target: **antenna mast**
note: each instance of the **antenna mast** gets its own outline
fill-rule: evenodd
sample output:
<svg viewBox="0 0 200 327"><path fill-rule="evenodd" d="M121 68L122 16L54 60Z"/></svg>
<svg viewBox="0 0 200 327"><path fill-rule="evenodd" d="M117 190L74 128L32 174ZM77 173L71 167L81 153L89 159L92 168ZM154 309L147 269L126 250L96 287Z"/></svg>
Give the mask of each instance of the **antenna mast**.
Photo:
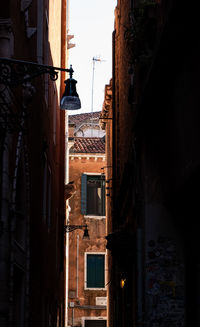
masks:
<svg viewBox="0 0 200 327"><path fill-rule="evenodd" d="M91 106L91 110L92 116L91 114L92 123L93 125L93 104L94 88L94 76L95 66L95 62L101 62L106 60L102 60L98 57L94 57L92 58L93 62L93 66L92 81L92 93ZM93 136L93 130L91 130L91 136Z"/></svg>
<svg viewBox="0 0 200 327"><path fill-rule="evenodd" d="M95 62L99 62L103 61L101 59L97 57L94 57L92 58L93 62L93 66L92 81L92 94L91 107L91 111L93 114L93 100L94 86L94 76L95 66Z"/></svg>

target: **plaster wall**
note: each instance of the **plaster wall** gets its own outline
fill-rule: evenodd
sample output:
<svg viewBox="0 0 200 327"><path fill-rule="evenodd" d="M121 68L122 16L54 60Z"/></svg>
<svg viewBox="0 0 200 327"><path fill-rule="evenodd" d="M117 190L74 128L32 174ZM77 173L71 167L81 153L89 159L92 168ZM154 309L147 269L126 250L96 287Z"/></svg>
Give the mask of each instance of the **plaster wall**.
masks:
<svg viewBox="0 0 200 327"><path fill-rule="evenodd" d="M93 217L83 216L81 213L81 177L82 173L101 174L103 170L100 168L106 167L104 155L93 157L88 154L88 157L81 157L81 153L79 157L74 157L70 154L69 163L69 180L74 181L76 189L76 193L69 201L70 208L69 223L71 224L80 225L87 224L90 238L89 240L82 239L83 235L83 230L76 230L69 234L69 281L68 285L69 291L69 302L74 302L75 306L74 311L74 323L78 326L82 326L84 323L84 317L91 317L99 319L101 317L106 317L106 306L99 306L95 299L98 297L106 298L106 287L103 289L86 289L85 278L85 271L86 267L85 262L85 253L101 253L106 255L106 242L105 238L106 232L106 221L105 217ZM69 308L69 326L72 322L72 309ZM105 280L107 284L107 269L106 267L105 276Z"/></svg>

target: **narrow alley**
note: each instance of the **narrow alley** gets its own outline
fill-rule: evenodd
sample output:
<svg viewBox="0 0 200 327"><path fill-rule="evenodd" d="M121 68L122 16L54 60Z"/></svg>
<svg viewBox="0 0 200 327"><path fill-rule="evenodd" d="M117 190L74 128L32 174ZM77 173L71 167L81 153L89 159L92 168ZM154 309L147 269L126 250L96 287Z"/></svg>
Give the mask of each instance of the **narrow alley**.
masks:
<svg viewBox="0 0 200 327"><path fill-rule="evenodd" d="M78 56L78 65L72 65L75 45L68 23L75 18L70 15L70 4L80 6L76 0L49 0L9 0L0 2L0 230L0 327L200 327L200 257L198 247L200 227L199 221L200 145L199 38L200 22L196 2L189 3L178 0L114 0L110 20L114 22L112 31L107 31L110 37L111 60L109 80L101 87L97 84L99 72L94 77L95 67L105 76L108 72L105 58L93 54L93 58L87 58L86 49L95 45L91 37L94 32L95 15L91 14L91 22L84 14L83 10L77 11L77 25L82 12L84 20L83 30L88 25L87 41ZM88 76L78 77L86 55L87 62L93 61L92 84ZM99 12L98 23L102 31L102 38L105 42L105 16ZM88 12L101 4L95 0L87 0L84 4ZM106 16L109 7L108 3L102 6ZM90 96L83 94L83 85L87 88ZM92 101L91 108L85 104L89 97ZM102 87L103 99L99 107L100 93ZM96 41L101 40L97 34Z"/></svg>

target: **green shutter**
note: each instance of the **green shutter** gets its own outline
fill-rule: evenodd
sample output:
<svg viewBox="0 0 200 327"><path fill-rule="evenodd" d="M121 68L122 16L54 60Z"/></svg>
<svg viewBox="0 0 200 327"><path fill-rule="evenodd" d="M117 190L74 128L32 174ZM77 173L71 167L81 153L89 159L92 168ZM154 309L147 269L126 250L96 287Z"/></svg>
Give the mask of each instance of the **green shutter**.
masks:
<svg viewBox="0 0 200 327"><path fill-rule="evenodd" d="M95 255L87 255L87 287L90 288L94 288L95 286L95 265L96 267L95 260Z"/></svg>
<svg viewBox="0 0 200 327"><path fill-rule="evenodd" d="M87 214L87 176L86 174L82 174L81 179L81 212L84 216L85 215Z"/></svg>
<svg viewBox="0 0 200 327"><path fill-rule="evenodd" d="M104 288L105 284L104 286L104 255L96 255L96 283L97 287L102 288Z"/></svg>
<svg viewBox="0 0 200 327"><path fill-rule="evenodd" d="M103 288L105 287L104 272L104 257L105 259L104 255L100 255L92 254L91 255L87 255L87 287L90 288Z"/></svg>

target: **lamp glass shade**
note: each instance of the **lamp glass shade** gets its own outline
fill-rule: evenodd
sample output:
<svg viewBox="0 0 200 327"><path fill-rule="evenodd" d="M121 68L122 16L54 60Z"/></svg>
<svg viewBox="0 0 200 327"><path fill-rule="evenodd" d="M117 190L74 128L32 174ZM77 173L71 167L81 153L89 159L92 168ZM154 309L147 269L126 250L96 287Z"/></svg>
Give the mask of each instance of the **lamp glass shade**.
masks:
<svg viewBox="0 0 200 327"><path fill-rule="evenodd" d="M79 97L75 96L63 96L61 100L60 107L61 109L68 110L76 110L81 108L81 103Z"/></svg>
<svg viewBox="0 0 200 327"><path fill-rule="evenodd" d="M72 78L68 78L64 83L66 84L64 93L61 100L60 104L60 108L66 110L76 110L81 108L81 103L78 94L76 90L76 85L77 81Z"/></svg>

